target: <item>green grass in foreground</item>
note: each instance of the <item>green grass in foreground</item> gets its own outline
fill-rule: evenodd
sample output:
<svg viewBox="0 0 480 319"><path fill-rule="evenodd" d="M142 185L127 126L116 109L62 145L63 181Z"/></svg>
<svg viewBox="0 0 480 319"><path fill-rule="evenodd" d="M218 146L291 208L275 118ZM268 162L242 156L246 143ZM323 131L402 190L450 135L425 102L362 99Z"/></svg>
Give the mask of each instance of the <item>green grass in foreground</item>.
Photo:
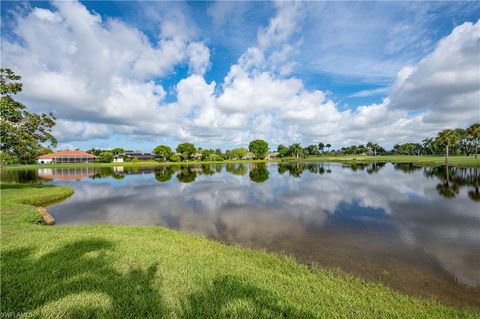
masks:
<svg viewBox="0 0 480 319"><path fill-rule="evenodd" d="M420 300L397 293L379 284L362 282L345 274L316 268L310 269L288 258L275 256L262 252L223 244L159 227L97 225L93 226L50 227L34 224L41 217L33 205L69 196L73 192L69 188L32 185L7 185L2 185L1 234L1 313L30 313L37 318L237 318L470 318L477 317L473 310L460 310L443 306L433 301Z"/></svg>

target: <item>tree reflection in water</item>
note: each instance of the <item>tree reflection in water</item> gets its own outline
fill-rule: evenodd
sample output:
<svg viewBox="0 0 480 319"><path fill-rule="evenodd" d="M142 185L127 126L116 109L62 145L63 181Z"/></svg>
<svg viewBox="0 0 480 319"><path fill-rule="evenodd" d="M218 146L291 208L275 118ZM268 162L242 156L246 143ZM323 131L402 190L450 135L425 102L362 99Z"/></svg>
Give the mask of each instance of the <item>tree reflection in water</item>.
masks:
<svg viewBox="0 0 480 319"><path fill-rule="evenodd" d="M247 167L245 164L241 163L230 163L226 165L226 171L234 175L243 176L247 174Z"/></svg>
<svg viewBox="0 0 480 319"><path fill-rule="evenodd" d="M439 166L437 167L428 167L424 168L424 175L429 178L437 178L442 182L436 185L436 189L440 195L446 198L453 198L459 194L462 187L473 187L473 189L468 191L469 198L475 201L480 201L479 186L479 168L459 168L448 166Z"/></svg>
<svg viewBox="0 0 480 319"><path fill-rule="evenodd" d="M192 183L190 182L196 181L195 180L197 176L197 172L201 172L201 168L200 168L196 166L184 166L186 167L181 167L180 171L178 172L176 176L177 180L183 183Z"/></svg>
<svg viewBox="0 0 480 319"><path fill-rule="evenodd" d="M278 173L281 174L288 172L290 176L297 178L301 176L306 170L313 174L323 174L332 172L324 167L323 163L316 163L294 162L287 163L280 163L278 166Z"/></svg>
<svg viewBox="0 0 480 319"><path fill-rule="evenodd" d="M109 178L122 179L127 175L154 174L155 180L162 183L170 181L175 173L178 181L185 183L193 183L199 175L210 176L221 173L224 167L229 174L240 176L245 176L248 172L251 182L262 183L268 180L270 176L270 172L266 163L229 163L227 164L212 164L190 165L181 164L152 167L126 167L120 166L82 169L76 168L52 168L33 170L18 170L2 171L1 178L3 182L18 182L22 183L69 179L74 179L78 180L83 178L98 179ZM459 195L462 188L468 188L467 193L469 198L474 201L480 202L480 168L461 168L449 166L424 167L411 163L393 163L393 169L408 174L423 170L423 175L428 178L433 178L440 181L436 186L437 193L446 198L454 198ZM328 163L313 163L298 161L300 162L281 162L277 164L277 171L281 175L287 172L294 178L299 178L306 170L313 174L323 174L332 172ZM342 168L351 170L355 172L365 172L370 175L378 173L385 167L386 163L372 162L370 163L356 163L342 164Z"/></svg>
<svg viewBox="0 0 480 319"><path fill-rule="evenodd" d="M167 165L159 168L155 170L155 179L161 183L165 182L170 181L172 177L174 172L175 172L180 168L176 165Z"/></svg>
<svg viewBox="0 0 480 319"><path fill-rule="evenodd" d="M265 163L252 163L251 168L249 175L251 181L258 183L262 183L268 180L269 176L269 172Z"/></svg>

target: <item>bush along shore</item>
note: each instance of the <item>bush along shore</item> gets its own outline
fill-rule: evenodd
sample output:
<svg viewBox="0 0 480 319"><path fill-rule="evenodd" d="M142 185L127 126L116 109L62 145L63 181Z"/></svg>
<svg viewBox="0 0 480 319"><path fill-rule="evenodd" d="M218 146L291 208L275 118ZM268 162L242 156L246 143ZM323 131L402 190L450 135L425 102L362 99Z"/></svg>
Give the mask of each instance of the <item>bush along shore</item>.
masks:
<svg viewBox="0 0 480 319"><path fill-rule="evenodd" d="M98 225L61 227L38 225L41 215L35 206L70 196L73 192L71 188L29 184L2 184L1 236L1 312L20 314L35 318L88 317L113 318L386 318L478 318L474 309L457 309L445 306L433 300L418 299L393 291L378 283L366 283L341 272L302 265L290 258L239 247L226 245L197 236L186 235L160 227Z"/></svg>

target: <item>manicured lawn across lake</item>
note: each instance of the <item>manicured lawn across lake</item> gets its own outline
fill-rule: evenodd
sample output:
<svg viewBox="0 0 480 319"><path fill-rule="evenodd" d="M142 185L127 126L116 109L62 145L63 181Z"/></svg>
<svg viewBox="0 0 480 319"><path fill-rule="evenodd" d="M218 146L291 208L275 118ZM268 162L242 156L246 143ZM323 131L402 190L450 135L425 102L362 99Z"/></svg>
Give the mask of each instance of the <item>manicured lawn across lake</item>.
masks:
<svg viewBox="0 0 480 319"><path fill-rule="evenodd" d="M379 284L363 282L345 274L302 265L289 258L220 243L158 227L94 225L94 226L49 227L36 224L41 216L33 205L68 197L73 192L69 188L37 185L3 184L1 191L1 313L31 314L38 318L79 317L123 318L380 318L476 318L475 310L461 310L443 306L433 301L415 299L393 291Z"/></svg>
<svg viewBox="0 0 480 319"><path fill-rule="evenodd" d="M332 162L360 163L371 162L380 162L403 163L412 163L424 166L436 166L445 164L445 157L441 156L427 156L419 155L421 156L409 155L381 155L377 156L347 155L340 156L330 156L310 157L305 160ZM449 165L460 167L480 167L480 155L476 160L474 156L449 156Z"/></svg>

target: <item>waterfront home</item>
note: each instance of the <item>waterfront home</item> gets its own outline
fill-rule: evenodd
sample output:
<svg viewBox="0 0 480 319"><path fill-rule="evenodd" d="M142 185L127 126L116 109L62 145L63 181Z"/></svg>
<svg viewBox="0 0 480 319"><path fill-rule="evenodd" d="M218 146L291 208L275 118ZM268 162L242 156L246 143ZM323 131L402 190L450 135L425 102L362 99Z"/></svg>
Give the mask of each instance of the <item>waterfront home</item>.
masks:
<svg viewBox="0 0 480 319"><path fill-rule="evenodd" d="M126 158L131 159L135 159L142 161L149 161L156 160L156 159L155 155L151 153L133 152L123 152L125 153L120 153L114 156L113 162L124 162Z"/></svg>
<svg viewBox="0 0 480 319"><path fill-rule="evenodd" d="M265 158L267 160L269 160L278 158L279 154L278 152L271 152L267 153L267 154Z"/></svg>
<svg viewBox="0 0 480 319"><path fill-rule="evenodd" d="M63 150L65 151L61 151L55 152L50 154L40 155L37 160L39 164L60 163L90 163L94 162L97 156L78 150L73 151L69 151Z"/></svg>
<svg viewBox="0 0 480 319"><path fill-rule="evenodd" d="M194 160L198 161L202 159L202 153L198 152L193 154L189 157L193 160Z"/></svg>

